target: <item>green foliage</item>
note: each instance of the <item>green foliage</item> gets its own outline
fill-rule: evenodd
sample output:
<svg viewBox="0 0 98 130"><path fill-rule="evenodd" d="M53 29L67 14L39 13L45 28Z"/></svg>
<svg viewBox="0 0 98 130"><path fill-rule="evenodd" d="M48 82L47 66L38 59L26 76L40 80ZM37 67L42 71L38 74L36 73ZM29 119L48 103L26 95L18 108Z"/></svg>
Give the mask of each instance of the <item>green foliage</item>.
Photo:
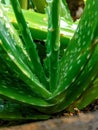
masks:
<svg viewBox="0 0 98 130"><path fill-rule="evenodd" d="M21 8L26 9L28 9L28 0L25 0L25 3L24 0L19 0L19 2L21 6Z"/></svg>
<svg viewBox="0 0 98 130"><path fill-rule="evenodd" d="M35 0L30 0L32 1L37 12L41 13L45 13L45 9L47 5L47 4L46 0L37 0L39 1Z"/></svg>
<svg viewBox="0 0 98 130"><path fill-rule="evenodd" d="M11 4L10 3L10 0L1 0L1 2L7 5Z"/></svg>
<svg viewBox="0 0 98 130"><path fill-rule="evenodd" d="M98 8L97 10L98 0L87 0L85 9L81 18L79 22L73 23L71 18L67 9L65 11L64 7L66 7L66 2L58 0L47 0L47 5L48 5L46 10L47 14L42 14L29 11L22 11L18 0L10 0L14 13L12 11L11 6L6 15L6 11L8 8L0 3L0 67L0 106L0 118L3 119L21 120L32 119L48 119L55 113L61 112L65 109L73 111L75 107L82 109L93 101L98 98L98 71L97 73L98 65L98 26ZM62 10L68 14L67 19L64 14L60 14ZM77 26L77 30L72 30L75 25ZM36 40L39 40L38 46ZM46 23L48 17L48 24Z"/></svg>

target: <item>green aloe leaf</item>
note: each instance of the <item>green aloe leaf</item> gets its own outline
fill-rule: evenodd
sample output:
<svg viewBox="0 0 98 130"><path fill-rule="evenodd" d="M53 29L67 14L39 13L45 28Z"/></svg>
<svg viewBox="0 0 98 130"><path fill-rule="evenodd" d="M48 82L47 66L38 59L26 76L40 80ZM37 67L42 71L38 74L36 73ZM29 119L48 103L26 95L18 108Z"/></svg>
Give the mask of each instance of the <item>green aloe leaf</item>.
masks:
<svg viewBox="0 0 98 130"><path fill-rule="evenodd" d="M29 1L27 0L23 1L25 0L18 0L21 6L21 8L26 9L28 9L28 5Z"/></svg>
<svg viewBox="0 0 98 130"><path fill-rule="evenodd" d="M66 0L61 0L61 17L62 17L68 21L72 21L71 22L73 21L71 16L70 13L68 6L66 2Z"/></svg>
<svg viewBox="0 0 98 130"><path fill-rule="evenodd" d="M20 45L21 47L20 43L19 45L20 41L17 41L17 37L19 40L17 33L16 34L13 28L9 22L8 21L7 17L4 14L4 18L3 16L1 16L0 23L1 28L0 29L0 37L2 41L0 45L2 46L0 47L3 47L8 56L12 61L11 61L13 65L14 63L13 69L15 65L15 68L17 68L19 73L20 77L22 77L25 82L25 78L26 80L27 78L26 83L29 84L32 89L36 89L36 93L39 89L37 88L41 88L42 92L43 90L42 94L41 93L41 90L40 92L41 96L42 95L45 96L45 95L49 96L50 94L49 93L40 83L32 72L31 70L25 62L24 58L25 56L25 54L23 52L24 49L21 50L21 52L20 54ZM3 15L2 7L1 10L0 10ZM24 55L20 55L22 53ZM47 95L48 93L49 95ZM44 95L43 94L44 92Z"/></svg>
<svg viewBox="0 0 98 130"><path fill-rule="evenodd" d="M79 106L75 104L77 104L77 100L81 95L81 98L83 94L81 93L85 93L84 92L89 90L89 87L92 82L92 79L96 77L97 74L98 76L98 72L96 71L98 67L98 57L97 59L98 55L98 46L97 48L93 55L83 70L76 80L77 81L74 81L71 85L66 91L65 95L65 99L63 103L58 106L60 107L57 108L57 110L62 110L60 109L64 110L62 109L69 107L71 111L72 108ZM92 100L89 100L88 104L92 102ZM93 97L91 96L91 99L95 98ZM98 93L98 91L96 90L97 92L95 93ZM76 101L76 103L72 103L74 102ZM85 104L85 100L84 102L83 104ZM64 102L65 102L67 103L64 104ZM95 97L96 100L96 95ZM69 105L72 104L71 106ZM82 103L80 104L82 105ZM80 110L80 107L79 108Z"/></svg>
<svg viewBox="0 0 98 130"><path fill-rule="evenodd" d="M0 53L1 68L0 75L0 95L2 95L11 99L27 104L37 106L44 106L44 107L49 105L49 106L51 105L44 100L42 99L44 98L39 97L33 92L31 90L28 85L21 80L19 76L20 75L18 75L14 73L13 72L10 67L9 69L7 65L6 65L7 63L5 63L8 62L9 62L9 60L6 60L6 58L4 58L8 56L6 54L4 57L4 54L2 56ZM11 63L10 65L13 69L14 65L13 67ZM17 68L15 68L16 70L17 72ZM1 54L1 50L0 52ZM4 52L3 50L3 54ZM5 59L6 61L6 62L5 62Z"/></svg>
<svg viewBox="0 0 98 130"><path fill-rule="evenodd" d="M37 112L31 107L27 105L25 105L15 102L12 101L4 98L0 99L0 119L6 120L10 120L12 123L12 121L16 121L20 122L20 121L22 122L24 120L33 120L31 119L35 120L46 119L50 118L50 115L46 115L41 113L37 111ZM29 108L29 112L28 110Z"/></svg>
<svg viewBox="0 0 98 130"><path fill-rule="evenodd" d="M92 77L90 81L88 82L88 86L86 86L87 88L80 96L80 97L71 104L67 109L69 111L74 111L74 108L78 108L80 110L84 108L97 99L98 99L98 88L97 90L98 86L98 72L96 75Z"/></svg>
<svg viewBox="0 0 98 130"><path fill-rule="evenodd" d="M49 69L48 67L49 71L49 83L50 91L52 91L52 92L56 89L57 83L58 68L59 64L58 65L59 61L59 57L60 45L60 0L52 0L54 1L49 1L48 4L48 27L47 42L46 41L47 47L47 57L49 65L48 64Z"/></svg>
<svg viewBox="0 0 98 130"><path fill-rule="evenodd" d="M47 5L47 4L46 0L32 0L33 3L37 11L37 12L41 13L45 13L45 9Z"/></svg>
<svg viewBox="0 0 98 130"><path fill-rule="evenodd" d="M46 14L42 14L34 12L30 10L22 10L23 14L30 29L31 33L33 39L46 40L47 34L48 19ZM69 20L68 20L65 18L61 17L60 24L61 28L60 29L60 37L61 47L66 48L67 44L68 46L69 41L73 35L77 26L78 22L74 22L74 23ZM4 6L5 10L6 8L7 14L8 16L16 29L19 30L19 27L16 21L12 8L7 6ZM32 18L34 19L31 19ZM20 34L21 36L21 33Z"/></svg>
<svg viewBox="0 0 98 130"><path fill-rule="evenodd" d="M98 74L95 79L93 79L92 83L89 85L89 88L82 94L81 97L77 100L75 104L77 108L82 109L84 108L95 100L98 99ZM94 78L94 77L93 78Z"/></svg>
<svg viewBox="0 0 98 130"><path fill-rule="evenodd" d="M33 41L29 28L25 20L20 6L18 0L15 1L11 0L11 2L13 9L15 13L16 19L17 19L20 31L25 44L25 48L28 53L29 57L30 58L32 62L33 70L35 74L39 79L42 84L44 84L45 87L49 86L48 85L47 80L45 74L43 70L43 68L40 62L40 60L38 54L36 50L36 46L34 42Z"/></svg>
<svg viewBox="0 0 98 130"><path fill-rule="evenodd" d="M59 96L59 92L56 98L50 99L55 101L55 103L57 102L56 106L51 110L52 113L56 113L61 111L62 110L66 109L68 106L69 110L68 108L69 111L74 110L74 107L78 107L80 109L79 105L81 105L81 110L84 106L84 105L82 106L81 100L82 100L82 95L85 95L83 94L84 92L86 96L85 90L86 92L90 89L89 87L92 82L92 81L96 76L97 78L98 72L96 71L98 67L98 47L97 45L93 53L92 52L92 56L88 59L90 60L86 62L85 66L81 72L79 72L79 74L76 80L74 82L74 79L72 83L67 90L62 93ZM89 100L89 102L88 103L88 104L92 102L92 100L96 99L97 97L97 96L98 91L96 90L97 92L95 92L95 98L93 93L91 97L90 98L90 100L89 97L88 97L88 100L84 100L82 102L84 101L85 106L86 106L87 105L87 101ZM94 43L96 45L98 44L97 38ZM93 88L90 90L96 91L95 90L95 89L93 90ZM80 99L78 99L79 98L80 96ZM95 48L91 48L93 49ZM97 86L96 84L95 86ZM77 102L77 98L78 100ZM76 103L73 103L74 102Z"/></svg>
<svg viewBox="0 0 98 130"><path fill-rule="evenodd" d="M84 72L85 68L88 63L92 58L92 56L96 47L97 42L95 42L96 40L96 33L98 22L97 15L98 17L97 4L98 0L94 1L88 0L86 4L86 6L84 12L80 21L77 29L73 37L70 42L68 47L63 57L60 62L59 79L58 87L55 91L53 95L49 100L53 100L57 102L60 98L62 102L66 97L67 90L71 91L72 88L73 90L73 86L74 84L76 87L77 89L77 84L75 85L76 81L77 81L79 76L81 76L82 72ZM96 49L95 54L96 52L95 56L98 57L98 52ZM95 64L97 63L97 59L96 57L95 63L94 63L92 67L93 69L94 65ZM96 15L96 19L94 20L93 20L95 16L93 15ZM92 2L92 4L90 5L88 4ZM89 10L90 8L90 12Z"/></svg>
<svg viewBox="0 0 98 130"><path fill-rule="evenodd" d="M77 78L78 73L79 73L85 64L89 59L92 54L92 50L95 48L92 48L94 44L93 40L95 40L95 38L94 34L97 28L98 21L97 16L98 16L97 5L96 5L98 1L92 1L91 5L88 4L91 2L90 0L88 0L86 4L86 6L82 17L80 21L77 29L71 41L70 42L68 47L63 57L60 62L60 80L58 88L57 90L56 90L58 94L58 92L66 90L70 85L73 81L74 79L74 82ZM94 20L93 21L94 15L96 15L96 19ZM90 8L90 12L89 10Z"/></svg>

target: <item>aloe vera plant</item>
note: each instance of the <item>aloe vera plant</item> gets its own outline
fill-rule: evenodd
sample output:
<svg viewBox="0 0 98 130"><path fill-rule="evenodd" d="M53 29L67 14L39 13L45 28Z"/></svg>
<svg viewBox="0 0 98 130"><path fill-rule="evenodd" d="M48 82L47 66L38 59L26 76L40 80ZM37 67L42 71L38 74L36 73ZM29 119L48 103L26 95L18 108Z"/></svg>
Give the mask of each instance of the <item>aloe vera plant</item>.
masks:
<svg viewBox="0 0 98 130"><path fill-rule="evenodd" d="M98 11L97 7L98 3L98 0L87 0L85 9L79 23L77 21L77 28L74 32L71 25L73 25L72 21L67 22L70 28L71 29L66 29L66 19L62 20L64 24L62 28L61 8L61 4L60 0L47 0L47 15L37 14L33 12L26 13L21 10L18 0L10 0L16 19L17 20L13 21L13 13L8 13L6 16L6 7L0 3L0 66L0 97L1 95L0 104L0 118L3 119L21 120L32 119L46 119L51 117L54 113L58 113L66 109L70 111L76 107L82 109L93 101L98 98L98 70L97 72L98 64L98 32L97 34L98 26ZM40 58L41 54L39 56L37 46L34 39L39 39L42 43L44 39L45 45L44 49L45 57ZM44 23L43 18L47 18L48 15L48 25ZM32 20L26 15L28 14L32 15ZM67 47L60 48L67 42ZM45 29L41 30L41 26L45 27ZM71 33L68 39L67 33ZM37 18L39 18L42 22L41 24ZM39 33L45 34L44 38L43 36ZM65 34L61 35L62 30ZM64 53L61 55L62 49ZM38 34L40 34L36 36L35 34Z"/></svg>

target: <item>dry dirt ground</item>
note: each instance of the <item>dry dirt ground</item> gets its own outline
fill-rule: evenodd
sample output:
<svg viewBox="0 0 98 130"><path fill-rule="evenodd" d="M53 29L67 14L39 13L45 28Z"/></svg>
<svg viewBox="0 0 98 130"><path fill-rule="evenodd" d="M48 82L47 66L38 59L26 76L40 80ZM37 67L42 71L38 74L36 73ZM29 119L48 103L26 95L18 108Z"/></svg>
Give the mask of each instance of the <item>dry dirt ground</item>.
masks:
<svg viewBox="0 0 98 130"><path fill-rule="evenodd" d="M98 110L97 110L94 112L84 113L80 112L79 115L70 117L64 117L64 116L59 118L53 119L52 119L45 121L35 122L27 124L8 127L0 128L0 130L98 130Z"/></svg>

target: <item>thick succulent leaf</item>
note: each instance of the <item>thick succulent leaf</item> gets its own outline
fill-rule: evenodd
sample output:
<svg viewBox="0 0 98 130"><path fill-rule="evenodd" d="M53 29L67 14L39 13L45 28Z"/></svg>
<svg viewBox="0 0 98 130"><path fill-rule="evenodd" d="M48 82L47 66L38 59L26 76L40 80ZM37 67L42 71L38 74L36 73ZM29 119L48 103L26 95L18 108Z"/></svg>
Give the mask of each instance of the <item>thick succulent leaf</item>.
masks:
<svg viewBox="0 0 98 130"><path fill-rule="evenodd" d="M2 98L0 100L0 119L7 121L10 120L8 121L12 121L16 120L14 121L20 121L18 122L25 120L33 120L31 119L35 120L46 119L50 118L50 115L46 115L34 110L32 107L25 105L15 102Z"/></svg>
<svg viewBox="0 0 98 130"><path fill-rule="evenodd" d="M24 0L18 0L22 9L26 9L24 10L28 9L29 3L31 3L27 0L25 0L25 3Z"/></svg>
<svg viewBox="0 0 98 130"><path fill-rule="evenodd" d="M37 52L35 43L34 43L32 38L31 33L27 24L23 15L21 8L19 4L19 1L18 0L12 1L14 0L10 0L11 2L11 4L13 8L15 14L19 27L19 29L20 31L25 44L25 48L29 56L29 57L31 60L33 68L33 71L40 81L44 86L45 87L49 86L48 85L48 84L45 74L43 70L43 68L40 62L40 59Z"/></svg>
<svg viewBox="0 0 98 130"><path fill-rule="evenodd" d="M46 0L33 0L33 3L37 11L37 12L41 13L45 13L45 9L47 5L47 4Z"/></svg>
<svg viewBox="0 0 98 130"><path fill-rule="evenodd" d="M91 58L81 73L78 77L76 81L74 81L71 85L66 91L65 95L65 99L64 99L63 103L60 104L58 108L57 106L57 111L60 111L61 109L63 110L68 107L69 107L71 111L72 108L79 106L75 104L77 104L77 100L80 96L80 94L82 98L82 94L86 91L86 93L89 89L90 84L92 84L92 80L94 80L94 79L98 73L97 69L98 67L98 46L96 50L96 51ZM96 91L97 96L96 94L94 99L94 95L89 97L92 97L90 98L88 104L92 102L92 100L97 98L98 96L98 92L96 89L97 93ZM84 103L82 104L86 104L88 102L83 101ZM79 100L79 102L82 106L81 100ZM76 101L76 103L72 103L74 102ZM70 104L72 104L71 106L70 108ZM79 109L81 108L79 107L78 107ZM90 100L91 99L91 102ZM86 105L85 106L86 108Z"/></svg>
<svg viewBox="0 0 98 130"><path fill-rule="evenodd" d="M0 56L0 67L1 65L0 72L0 95L2 95L14 100L27 104L37 106L41 106L45 107L46 106L47 108L48 104L50 107L50 104L48 103L43 99L39 97L37 96L39 95L37 95L31 91L31 89L20 79L19 75L18 75L14 73L13 72L10 68L7 68L9 67L5 64L6 62L2 60L1 55ZM9 62L8 60L7 62Z"/></svg>
<svg viewBox="0 0 98 130"><path fill-rule="evenodd" d="M96 16L95 24L90 21L90 15L88 19L86 17L86 20L89 20L88 25L89 31L92 30L92 31L84 35L85 34L80 31L82 30L84 33L84 31L86 32L87 27L85 24L87 21L85 23L84 19L85 14L84 13L83 17L80 22L78 29L81 27L81 29L78 33L77 35L77 31L73 38L69 46L67 51L66 51L65 55L61 61L61 65L62 73L60 74L64 74L65 72L65 77L63 77L63 80L65 80L67 84L67 85L63 83L63 81L61 82L62 75L60 75L61 88L59 85L59 89L55 92L57 93L57 97L55 98L54 99L58 101L60 97L62 100L62 101L60 105L54 110L55 112L65 108L78 98L88 87L89 85L89 81L98 74L97 70L98 62L98 48L97 43L98 45L98 40L96 37L97 35L96 30L98 30L98 25L97 27L98 21L97 17ZM96 8L97 11L97 6L95 6L95 3L97 3L98 1L97 1L92 3L94 9ZM85 8L86 12L90 7L91 6L87 3L86 10ZM91 9L92 11L88 13L90 14L88 15L95 13L93 12L95 10ZM74 39L75 41L77 36L78 40L75 45ZM82 36L80 40L78 36ZM96 12L95 15L98 15L98 12ZM64 63L66 67L64 68L63 69ZM75 77L74 78L74 73L77 76ZM83 26L84 30L83 30L81 26ZM63 63L64 59L65 57L65 63L64 61ZM62 88L62 85L66 85L64 86ZM65 89L65 91L62 91L63 89ZM84 24L82 23L84 20ZM60 90L62 92L60 94ZM68 63L69 63L67 66L66 65ZM70 68L69 69L69 70L66 69ZM69 56L69 60L68 58ZM78 45L79 44L81 45ZM74 49L76 50L73 50Z"/></svg>
<svg viewBox="0 0 98 130"><path fill-rule="evenodd" d="M94 79L94 81L92 82L92 84L89 85L89 88L85 91L77 101L75 104L77 108L82 109L84 108L95 100L98 99L98 75L97 75L96 79ZM94 78L94 77L93 78Z"/></svg>
<svg viewBox="0 0 98 130"><path fill-rule="evenodd" d="M46 14L41 14L34 12L30 10L22 10L23 14L30 29L31 33L33 39L46 40L47 34L48 19ZM63 18L64 17L61 17L60 26L61 30L60 31L60 37L61 47L65 47L67 46L69 41L73 35L77 26L78 22L74 22L74 23L68 20ZM7 12L7 14L11 21L15 27L15 28L19 30L19 27L16 21L13 11L11 7L5 6L3 5ZM31 19L32 18L34 19Z"/></svg>
<svg viewBox="0 0 98 130"><path fill-rule="evenodd" d="M90 104L97 99L98 99L98 72L97 75L92 77L92 78L89 82L88 88L82 93L80 97L71 104L67 109L69 111L74 111L74 108L78 108L80 110L86 107Z"/></svg>
<svg viewBox="0 0 98 130"><path fill-rule="evenodd" d="M56 113L61 111L67 108L68 107L69 109L67 110L71 111L73 108L78 106L77 98L79 101L79 105L80 103L82 107L81 99L82 100L82 95L85 91L87 92L89 89L89 87L92 82L92 81L96 76L97 74L98 76L98 72L96 71L98 67L98 48L95 50L97 50L93 55L92 57L87 64L84 69L79 76L76 81L72 83L70 87L65 91L67 92L65 92L60 95L58 95L60 96L53 101L57 102L57 103L54 108L54 105L52 109L51 108L51 113ZM92 102L93 99L96 99L98 97L98 92L96 92L95 98L93 93L93 96L89 99L89 96L88 99L89 101L88 104ZM85 103L85 100L83 104L87 104L87 99ZM81 94L81 98L79 99L78 99L80 96ZM91 102L90 99L91 99L92 99ZM78 107L79 109L81 108L79 107ZM86 95L86 93L84 94ZM84 97L86 98L86 96ZM73 103L74 102L76 103Z"/></svg>
<svg viewBox="0 0 98 130"><path fill-rule="evenodd" d="M50 107L50 104L49 104L44 100L39 97L37 98L36 96L32 96L34 95L30 93L30 89L28 92L27 90L22 84L20 89L20 85L19 87L20 84L16 85L16 83L15 82L11 82L11 84L9 84L6 82L5 81L5 80L0 79L1 84L0 85L0 95L3 95L14 100L21 101L19 102L25 103L30 105L39 106L40 107L41 106L45 107L46 106L47 108L48 104ZM18 80L17 82L19 82Z"/></svg>
<svg viewBox="0 0 98 130"><path fill-rule="evenodd" d="M72 22L73 21L71 16L70 13L68 6L66 2L66 0L61 0L61 17L62 17L67 20Z"/></svg>
<svg viewBox="0 0 98 130"><path fill-rule="evenodd" d="M8 56L11 60L11 62L14 62L11 64L15 65L12 67L14 68L14 66L19 70L20 71L16 72L20 74L20 77L24 76L27 77L22 79L25 81L25 79L27 79L26 82L32 89L32 90L37 89L35 90L36 92L39 91L41 92L38 94L40 94L45 97L46 95L46 97L50 95L49 93L39 82L35 76L32 72L28 65L25 62L24 58L26 54L25 55L23 51L26 50L22 48L22 50L21 48L20 41L17 41L17 37L18 37L17 33L15 33L15 31L9 22L9 21L5 15L3 15L3 12L1 8L0 9L1 14L0 19L0 27L1 25L0 32L0 37L2 41L2 43L0 44L3 48ZM40 91L41 89L43 92ZM7 58L6 56L5 58ZM47 95L48 93L49 95ZM20 52L21 51L21 54Z"/></svg>
<svg viewBox="0 0 98 130"><path fill-rule="evenodd" d="M17 80L15 82L15 83L14 82L12 84L8 84L7 84L5 79L7 78L3 78L3 81L1 82L4 82L6 86L4 87L6 88L8 86L6 85L10 86L11 85L13 88L14 86L14 84L16 83L19 81L22 81L18 79L21 79L26 83L25 85L29 90L30 88L29 92L30 90L32 94L37 94L37 97L39 94L40 96L39 91L34 91L36 92L32 91L31 90L31 89L29 85L32 85L33 88L33 86L32 82L28 79L27 78L26 76L22 74L19 68L16 67L18 66L15 66L11 60L7 57L7 55L4 56L4 54L2 55L0 55L2 59L3 56L4 60L3 58L4 62L3 63L4 65L6 63L9 67L11 70L11 67L15 69L14 72L16 72L17 76L18 77L15 77ZM21 90L21 85L20 84L22 83L18 84L17 84L19 88L16 87L14 88L17 88L17 93L19 94L18 88L19 89L20 88ZM26 93L27 93L25 89L24 87L23 86L21 91L24 91L25 90L25 92L24 97ZM10 98L11 95L11 91L10 93L8 92L7 92L5 88L4 90L4 92L5 90L7 94L8 93ZM10 74L13 76L9 79L12 80L14 77L14 74L15 73ZM3 93L3 89L2 91L2 94L5 95L5 93ZM9 68L8 70L5 71L9 72ZM16 92L16 90L14 89L15 94ZM6 77L7 77L6 73L5 76ZM10 90L12 89L10 88L9 88ZM15 96L13 93L12 94ZM2 64L2 62L0 63ZM2 71L3 73L3 70ZM13 73L13 70L12 71ZM2 75L1 76L2 78ZM31 98L32 100L32 97Z"/></svg>
<svg viewBox="0 0 98 130"><path fill-rule="evenodd" d="M86 6L82 17L80 21L77 29L74 36L73 37L62 59L61 58L60 69L59 82L58 89L54 92L57 94L62 92L66 90L77 78L79 73L82 72L85 65L89 60L89 59L93 52L94 48L92 48L94 43L93 41L94 39L94 34L97 28L98 20L98 14L97 7L98 1L96 0L94 1L88 0L86 4ZM96 16L96 19L93 18ZM89 4L90 3L92 4Z"/></svg>
<svg viewBox="0 0 98 130"><path fill-rule="evenodd" d="M49 1L47 9L48 11L47 10L48 14L48 27L47 42L46 41L47 47L47 58L49 65L48 64L49 73L49 77L48 75L49 81L49 88L52 93L56 88L57 84L57 81L58 69L59 63L58 65L59 61L59 57L60 45L60 0L52 0L54 1Z"/></svg>

